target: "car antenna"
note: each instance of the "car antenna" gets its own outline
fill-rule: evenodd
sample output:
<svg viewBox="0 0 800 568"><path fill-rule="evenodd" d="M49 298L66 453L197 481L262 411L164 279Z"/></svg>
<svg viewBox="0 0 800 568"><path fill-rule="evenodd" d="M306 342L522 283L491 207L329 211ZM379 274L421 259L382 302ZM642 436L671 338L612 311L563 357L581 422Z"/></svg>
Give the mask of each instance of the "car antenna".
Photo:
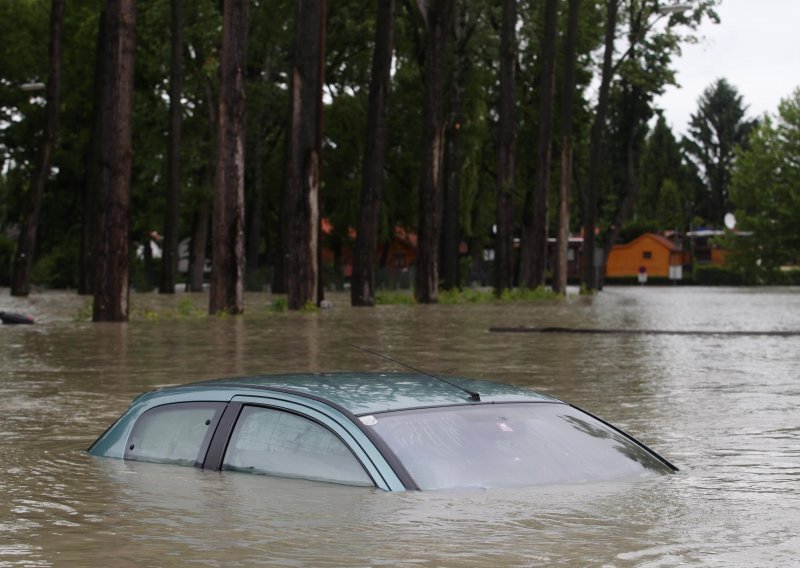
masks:
<svg viewBox="0 0 800 568"><path fill-rule="evenodd" d="M361 346L350 343L349 345L357 349L370 354L383 358L396 364L410 369L447 384L465 392L470 395L469 399L477 402L481 401L480 394L457 384L405 363L397 360L389 356L369 349Z"/></svg>

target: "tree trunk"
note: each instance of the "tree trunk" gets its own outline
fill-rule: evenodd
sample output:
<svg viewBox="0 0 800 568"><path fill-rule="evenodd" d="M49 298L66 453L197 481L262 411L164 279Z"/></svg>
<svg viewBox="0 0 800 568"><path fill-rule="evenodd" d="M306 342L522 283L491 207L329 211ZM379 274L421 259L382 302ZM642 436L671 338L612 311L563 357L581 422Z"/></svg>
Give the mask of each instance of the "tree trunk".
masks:
<svg viewBox="0 0 800 568"><path fill-rule="evenodd" d="M553 290L559 294L565 294L567 285L569 234L569 206L570 184L572 172L572 132L576 57L576 49L580 4L580 0L569 0L567 32L564 50L564 62L561 110L561 150L559 196L558 232L555 252L553 282Z"/></svg>
<svg viewBox="0 0 800 568"><path fill-rule="evenodd" d="M502 5L503 12L501 38L499 127L498 140L498 155L496 197L496 222L494 272L494 290L499 297L503 291L513 287L514 265L513 231L514 227L515 162L516 154L515 87L517 60L516 24L517 20L517 0L503 0Z"/></svg>
<svg viewBox="0 0 800 568"><path fill-rule="evenodd" d="M540 85L539 124L538 130L535 185L532 192L527 193L521 246L520 277L522 287L534 288L544 286L547 260L548 228L548 199L550 180L554 111L555 55L555 45L558 10L558 0L547 0L545 6L545 27L542 48L542 65Z"/></svg>
<svg viewBox="0 0 800 568"><path fill-rule="evenodd" d="M465 94L470 68L470 60L468 52L469 40L473 29L468 18L469 0L461 0L458 4L457 24L454 30L453 80L450 101L450 119L448 123L448 135L446 140L444 202L441 257L443 287L448 290L458 288L460 284L460 251L461 235L460 226L462 153L464 137L462 129L464 118L464 108Z"/></svg>
<svg viewBox="0 0 800 568"><path fill-rule="evenodd" d="M220 311L236 314L243 313L244 257L245 91L246 51L248 24L248 0L225 0L223 10L223 35L220 66L220 88L217 118L216 170L215 174L212 231L212 265L209 313L214 314Z"/></svg>
<svg viewBox="0 0 800 568"><path fill-rule="evenodd" d="M35 252L38 226L44 189L50 173L50 165L57 131L60 100L60 86L63 33L63 18L64 0L51 0L49 71L46 96L46 121L38 161L33 172L30 187L27 194L24 217L21 226L11 285L11 296L27 296L30 290L29 277Z"/></svg>
<svg viewBox="0 0 800 568"><path fill-rule="evenodd" d="M109 0L106 5L106 42L102 105L101 190L98 200L98 216L101 238L96 239L95 252L93 321L127 321L129 306L129 218L132 156L133 81L135 41L135 0Z"/></svg>
<svg viewBox="0 0 800 568"><path fill-rule="evenodd" d="M319 208L322 124L322 100L324 53L325 0L297 0L294 43L294 60L291 76L290 126L287 143L288 154L282 225L284 261L283 265L288 293L288 308L296 310L311 302L317 303L319 295Z"/></svg>
<svg viewBox="0 0 800 568"><path fill-rule="evenodd" d="M446 58L446 45L453 0L431 0L427 3L420 0L420 4L426 8L423 14L427 27L425 41L423 113L420 174L419 219L417 266L415 282L415 299L421 303L436 303L438 298L438 253L442 213L441 170L444 146L443 89Z"/></svg>
<svg viewBox="0 0 800 568"><path fill-rule="evenodd" d="M600 156L608 105L610 85L613 73L612 66L618 7L619 0L606 0L606 19L604 39L604 51L601 82L599 87L597 108L591 131L590 153L589 160L589 179L584 200L583 223L583 266L582 283L587 290L592 291L597 290L597 276L595 272L594 261L596 242L597 209L600 184Z"/></svg>
<svg viewBox="0 0 800 568"><path fill-rule="evenodd" d="M379 215L383 184L383 171L387 142L388 100L392 56L394 47L395 0L380 0L378 4L377 20L369 98L366 139L362 169L361 201L354 254L351 287L351 305L356 306L375 306L375 278L379 223Z"/></svg>
<svg viewBox="0 0 800 568"><path fill-rule="evenodd" d="M183 18L183 0L171 0L171 53L170 76L170 117L167 151L166 204L162 250L161 271L159 293L174 293L175 287L179 253L178 248L179 210L181 187L181 132L182 110L181 100L182 92Z"/></svg>

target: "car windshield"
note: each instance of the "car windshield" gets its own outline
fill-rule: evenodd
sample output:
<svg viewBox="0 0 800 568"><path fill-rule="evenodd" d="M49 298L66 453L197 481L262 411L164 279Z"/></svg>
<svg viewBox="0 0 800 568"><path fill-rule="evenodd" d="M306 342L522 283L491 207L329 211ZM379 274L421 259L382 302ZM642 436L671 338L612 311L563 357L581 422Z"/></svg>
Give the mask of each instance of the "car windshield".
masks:
<svg viewBox="0 0 800 568"><path fill-rule="evenodd" d="M625 435L583 412L568 405L553 403L522 403L454 406L384 413L361 417L362 423L376 431L396 454L422 490L441 489L527 486L545 484L578 483L641 477L655 472L664 473L672 471L662 461Z"/></svg>

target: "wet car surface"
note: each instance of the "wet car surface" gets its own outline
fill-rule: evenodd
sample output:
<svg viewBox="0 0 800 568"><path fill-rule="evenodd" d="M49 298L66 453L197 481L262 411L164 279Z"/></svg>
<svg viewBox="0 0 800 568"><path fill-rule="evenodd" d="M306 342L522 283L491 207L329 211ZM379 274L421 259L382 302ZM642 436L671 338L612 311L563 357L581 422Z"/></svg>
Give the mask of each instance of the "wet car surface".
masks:
<svg viewBox="0 0 800 568"><path fill-rule="evenodd" d="M311 373L230 378L164 388L138 396L125 413L89 449L90 455L200 467L204 469L243 472L377 488L389 491L510 487L632 479L676 471L672 464L621 430L563 401L524 388L473 379L397 373Z"/></svg>

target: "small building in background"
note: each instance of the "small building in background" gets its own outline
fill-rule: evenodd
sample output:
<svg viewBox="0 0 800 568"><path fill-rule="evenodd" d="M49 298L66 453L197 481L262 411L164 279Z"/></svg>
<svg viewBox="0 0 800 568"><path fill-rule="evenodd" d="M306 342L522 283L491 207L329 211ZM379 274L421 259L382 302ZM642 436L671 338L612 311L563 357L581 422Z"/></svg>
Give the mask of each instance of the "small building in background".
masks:
<svg viewBox="0 0 800 568"><path fill-rule="evenodd" d="M649 278L667 278L675 280L680 279L683 262L683 256L681 248L672 241L663 236L651 233L646 233L629 243L614 245L608 257L606 268L606 278L639 278L643 268Z"/></svg>
<svg viewBox="0 0 800 568"><path fill-rule="evenodd" d="M727 251L719 246L715 239L726 234L723 230L703 228L699 228L695 230L687 232L686 236L690 244L686 253L686 264L690 264L693 260L699 265L706 265L723 266L725 263L725 258ZM739 232L735 234L744 236L748 236L752 233L746 232Z"/></svg>

